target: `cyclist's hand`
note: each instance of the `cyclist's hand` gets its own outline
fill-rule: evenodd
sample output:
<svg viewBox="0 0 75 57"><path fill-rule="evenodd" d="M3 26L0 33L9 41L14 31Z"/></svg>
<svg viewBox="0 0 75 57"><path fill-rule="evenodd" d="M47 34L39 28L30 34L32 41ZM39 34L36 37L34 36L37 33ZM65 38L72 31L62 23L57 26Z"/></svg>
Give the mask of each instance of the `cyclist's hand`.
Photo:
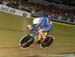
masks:
<svg viewBox="0 0 75 57"><path fill-rule="evenodd" d="M27 27L30 31L32 29L32 25L28 25Z"/></svg>

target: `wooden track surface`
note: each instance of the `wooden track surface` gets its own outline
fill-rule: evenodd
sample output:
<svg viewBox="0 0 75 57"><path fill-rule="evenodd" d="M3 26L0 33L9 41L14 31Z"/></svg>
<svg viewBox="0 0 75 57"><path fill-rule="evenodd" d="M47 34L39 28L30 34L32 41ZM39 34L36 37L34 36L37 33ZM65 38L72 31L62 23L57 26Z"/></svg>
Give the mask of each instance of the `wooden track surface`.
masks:
<svg viewBox="0 0 75 57"><path fill-rule="evenodd" d="M51 30L51 35L52 33L55 37L55 40L52 45L45 49L42 49L38 46L37 46L34 48L30 47L32 48L25 49L21 49L19 46L19 39L23 36L29 33L28 29L26 28L27 24L31 24L32 19L28 19L24 17L21 17L5 13L1 12L0 13L0 57L29 57L30 56L35 57L39 57L43 56L43 54L49 55L50 54L70 54L75 53L75 27L71 27L63 26L55 24L54 23L54 28L52 32ZM45 56L48 57L52 57L50 56Z"/></svg>

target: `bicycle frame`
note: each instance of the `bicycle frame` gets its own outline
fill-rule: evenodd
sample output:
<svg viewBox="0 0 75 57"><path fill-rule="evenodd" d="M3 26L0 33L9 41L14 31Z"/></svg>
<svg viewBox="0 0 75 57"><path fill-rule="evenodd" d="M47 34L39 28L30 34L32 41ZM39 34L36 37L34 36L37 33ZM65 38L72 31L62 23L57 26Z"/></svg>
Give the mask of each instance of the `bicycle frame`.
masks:
<svg viewBox="0 0 75 57"><path fill-rule="evenodd" d="M40 40L38 37L38 34L34 36L34 41L36 42ZM43 32L44 36L47 36L48 34L48 32ZM33 34L28 34L31 36L33 36Z"/></svg>

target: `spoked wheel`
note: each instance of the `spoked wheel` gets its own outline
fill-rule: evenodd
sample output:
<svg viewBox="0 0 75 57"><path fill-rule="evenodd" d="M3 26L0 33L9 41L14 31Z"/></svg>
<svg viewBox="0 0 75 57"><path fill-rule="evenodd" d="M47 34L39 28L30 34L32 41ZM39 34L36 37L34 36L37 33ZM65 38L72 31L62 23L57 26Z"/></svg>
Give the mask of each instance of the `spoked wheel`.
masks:
<svg viewBox="0 0 75 57"><path fill-rule="evenodd" d="M34 41L34 37L33 37L29 35L25 36L24 36L20 39L19 44L19 46L22 48L28 48Z"/></svg>
<svg viewBox="0 0 75 57"><path fill-rule="evenodd" d="M49 46L53 43L54 37L52 36L47 36L47 38L44 43L42 43L40 44L41 48L45 48Z"/></svg>

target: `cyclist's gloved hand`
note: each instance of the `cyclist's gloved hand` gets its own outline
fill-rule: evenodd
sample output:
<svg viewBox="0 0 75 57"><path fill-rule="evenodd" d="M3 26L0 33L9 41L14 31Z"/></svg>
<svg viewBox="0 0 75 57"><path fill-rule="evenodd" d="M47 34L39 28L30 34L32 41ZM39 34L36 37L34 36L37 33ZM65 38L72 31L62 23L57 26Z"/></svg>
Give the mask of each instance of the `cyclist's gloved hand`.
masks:
<svg viewBox="0 0 75 57"><path fill-rule="evenodd" d="M30 31L32 29L32 25L27 25L27 27Z"/></svg>

